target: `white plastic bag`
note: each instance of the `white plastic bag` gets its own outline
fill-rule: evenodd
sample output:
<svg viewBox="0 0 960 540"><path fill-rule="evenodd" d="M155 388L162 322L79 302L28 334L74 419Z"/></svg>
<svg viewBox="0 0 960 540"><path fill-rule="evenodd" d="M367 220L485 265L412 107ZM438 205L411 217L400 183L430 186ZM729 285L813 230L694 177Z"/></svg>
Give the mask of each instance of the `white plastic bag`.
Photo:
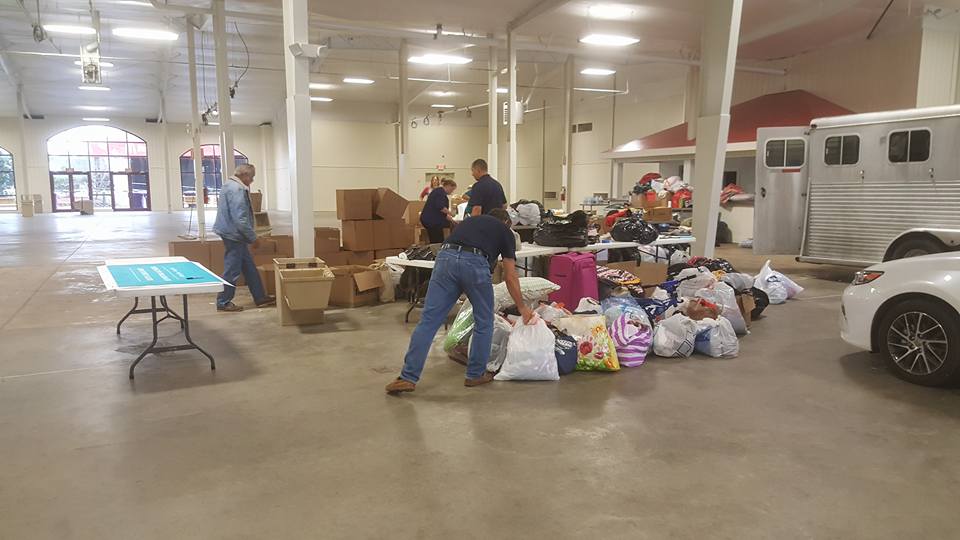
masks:
<svg viewBox="0 0 960 540"><path fill-rule="evenodd" d="M682 297L693 297L700 289L707 288L711 288L717 283L717 279L711 271L705 267L685 268L674 279L679 280L691 277L693 278L680 283L678 290L678 295Z"/></svg>
<svg viewBox="0 0 960 540"><path fill-rule="evenodd" d="M722 316L717 319L705 319L695 323L698 329L695 341L695 351L716 358L724 357L728 358L737 356L739 352L739 344L737 336L730 321Z"/></svg>
<svg viewBox="0 0 960 540"><path fill-rule="evenodd" d="M653 340L653 351L657 356L666 357L689 357L693 354L698 327L696 322L681 314L676 314L660 322L655 329Z"/></svg>
<svg viewBox="0 0 960 540"><path fill-rule="evenodd" d="M533 311L536 314L547 323L551 323L557 319L569 315L568 311L551 304L542 304Z"/></svg>
<svg viewBox="0 0 960 540"><path fill-rule="evenodd" d="M520 225L520 216L517 210L512 207L508 206L506 210L508 214L511 219L513 225Z"/></svg>
<svg viewBox="0 0 960 540"><path fill-rule="evenodd" d="M527 226L535 226L539 224L541 219L540 212L540 208L537 204L531 203L525 204L518 204L517 209L519 224Z"/></svg>
<svg viewBox="0 0 960 540"><path fill-rule="evenodd" d="M696 296L705 300L709 301L722 307L721 315L729 321L737 335L742 335L748 333L746 322L743 317L736 299L736 295L732 287L722 281L715 284L713 289L702 289L696 293Z"/></svg>
<svg viewBox="0 0 960 540"><path fill-rule="evenodd" d="M787 299L792 298L801 293L804 289L784 275L773 270L770 265L771 261L768 260L756 277L754 286L764 291L769 297L770 304L783 304Z"/></svg>
<svg viewBox="0 0 960 540"><path fill-rule="evenodd" d="M740 291L740 292L751 289L754 286L755 278L745 273L727 273L722 277L722 281L732 287L736 291Z"/></svg>
<svg viewBox="0 0 960 540"><path fill-rule="evenodd" d="M531 324L525 324L521 321L516 322L511 331L507 346L506 357L500 370L494 378L498 380L559 380L559 374L555 354L555 337L544 321L538 319Z"/></svg>
<svg viewBox="0 0 960 540"><path fill-rule="evenodd" d="M486 370L490 372L497 372L503 364L506 357L509 339L512 329L511 323L499 315L495 315L490 354L487 364ZM471 347L473 337L471 334L470 342Z"/></svg>
<svg viewBox="0 0 960 540"><path fill-rule="evenodd" d="M601 305L597 300L589 297L585 297L580 299L575 313L580 314L600 314L602 310Z"/></svg>

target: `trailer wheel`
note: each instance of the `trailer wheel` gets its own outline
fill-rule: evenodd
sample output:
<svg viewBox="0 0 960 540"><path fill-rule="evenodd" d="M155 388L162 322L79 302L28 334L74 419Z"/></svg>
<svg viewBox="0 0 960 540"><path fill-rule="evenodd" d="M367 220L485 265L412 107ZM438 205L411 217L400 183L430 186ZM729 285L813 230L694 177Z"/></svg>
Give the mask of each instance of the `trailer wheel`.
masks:
<svg viewBox="0 0 960 540"><path fill-rule="evenodd" d="M914 257L944 252L946 249L939 241L927 236L915 236L906 238L897 244L892 251L889 260L894 260Z"/></svg>

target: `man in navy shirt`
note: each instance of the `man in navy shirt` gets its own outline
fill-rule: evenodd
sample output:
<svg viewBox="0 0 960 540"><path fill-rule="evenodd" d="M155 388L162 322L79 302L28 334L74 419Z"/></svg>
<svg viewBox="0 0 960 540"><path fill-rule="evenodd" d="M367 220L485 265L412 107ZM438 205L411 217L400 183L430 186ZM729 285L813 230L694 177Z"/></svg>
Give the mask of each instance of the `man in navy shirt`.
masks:
<svg viewBox="0 0 960 540"><path fill-rule="evenodd" d="M455 228L441 248L432 273L420 321L412 335L400 377L386 386L386 391L391 394L414 391L423 369L435 335L461 294L466 294L473 308L474 330L470 345L466 375L465 386L472 387L488 383L494 376L485 369L491 350L494 315L494 297L491 271L502 256L504 280L511 297L520 310L524 323L529 323L534 314L523 301L515 263L515 240L510 227L510 216L501 208L496 208L486 215L470 218Z"/></svg>
<svg viewBox="0 0 960 540"><path fill-rule="evenodd" d="M507 203L501 184L488 174L486 161L482 159L477 159L472 163L471 170L471 174L477 181L470 190L470 197L471 215L476 216L488 214L492 210L496 208L503 209Z"/></svg>
<svg viewBox="0 0 960 540"><path fill-rule="evenodd" d="M453 180L443 179L440 187L433 189L428 196L420 216L420 222L427 231L430 244L442 243L444 238L443 231L453 221L449 209L449 195L456 189L457 185Z"/></svg>

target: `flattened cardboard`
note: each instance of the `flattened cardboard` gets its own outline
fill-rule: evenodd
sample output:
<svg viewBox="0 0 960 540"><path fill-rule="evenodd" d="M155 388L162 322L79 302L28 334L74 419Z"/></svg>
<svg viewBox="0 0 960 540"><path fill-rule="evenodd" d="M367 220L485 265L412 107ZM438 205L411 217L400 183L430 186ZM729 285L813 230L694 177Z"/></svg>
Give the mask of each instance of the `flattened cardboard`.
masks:
<svg viewBox="0 0 960 540"><path fill-rule="evenodd" d="M748 328L751 326L752 322L751 312L756 308L755 300L753 296L749 294L741 294L736 297L739 308Z"/></svg>
<svg viewBox="0 0 960 540"><path fill-rule="evenodd" d="M374 225L375 221L369 220L360 221L355 220L351 221L343 221L342 238L344 248L351 251L370 251L375 250L374 233Z"/></svg>
<svg viewBox="0 0 960 540"><path fill-rule="evenodd" d="M408 202L406 199L388 188L378 188L377 202L374 214L383 219L403 219L407 210Z"/></svg>
<svg viewBox="0 0 960 540"><path fill-rule="evenodd" d="M337 218L341 220L371 220L374 216L374 210L378 197L378 191L375 189L352 189L348 190L336 190L336 200Z"/></svg>

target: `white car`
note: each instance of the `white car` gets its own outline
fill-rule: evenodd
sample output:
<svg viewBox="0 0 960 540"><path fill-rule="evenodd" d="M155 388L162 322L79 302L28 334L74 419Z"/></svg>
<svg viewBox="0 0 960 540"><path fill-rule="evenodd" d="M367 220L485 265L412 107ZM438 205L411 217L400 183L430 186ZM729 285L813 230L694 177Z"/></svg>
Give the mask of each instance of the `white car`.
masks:
<svg viewBox="0 0 960 540"><path fill-rule="evenodd" d="M917 384L936 386L960 383L960 252L949 252L884 262L857 273L854 281L843 293L841 312L841 336L847 342L860 348L883 354L888 365L898 377Z"/></svg>

